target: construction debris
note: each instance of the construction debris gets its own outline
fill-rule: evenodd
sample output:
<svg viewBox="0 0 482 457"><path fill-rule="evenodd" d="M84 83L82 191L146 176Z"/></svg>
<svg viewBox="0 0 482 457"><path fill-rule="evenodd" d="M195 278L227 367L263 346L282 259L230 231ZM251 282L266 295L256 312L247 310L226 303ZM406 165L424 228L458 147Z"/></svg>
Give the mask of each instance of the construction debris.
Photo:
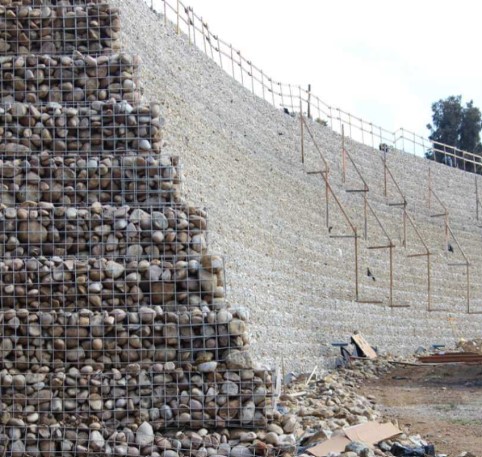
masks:
<svg viewBox="0 0 482 457"><path fill-rule="evenodd" d="M481 338L477 339L467 340L463 338L461 338L458 342L456 346L457 348L462 350L463 352L467 352L481 354L482 356L482 340Z"/></svg>
<svg viewBox="0 0 482 457"><path fill-rule="evenodd" d="M437 363L435 364L444 363L482 363L482 354L473 353L469 352L448 352L444 353L439 353L426 356L421 356L417 359L422 363Z"/></svg>
<svg viewBox="0 0 482 457"><path fill-rule="evenodd" d="M343 452L350 443L359 442L369 444L371 447L379 442L387 440L403 433L394 424L388 423L382 424L374 421L356 425L343 430L343 433L337 434L328 440L314 447L307 449L308 453L316 457L324 457L331 452Z"/></svg>

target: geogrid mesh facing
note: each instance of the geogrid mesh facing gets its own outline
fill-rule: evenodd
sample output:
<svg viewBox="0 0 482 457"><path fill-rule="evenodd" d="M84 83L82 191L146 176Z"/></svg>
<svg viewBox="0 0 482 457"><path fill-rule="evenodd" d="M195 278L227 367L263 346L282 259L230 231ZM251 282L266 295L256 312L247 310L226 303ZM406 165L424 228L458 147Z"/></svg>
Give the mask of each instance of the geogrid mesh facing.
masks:
<svg viewBox="0 0 482 457"><path fill-rule="evenodd" d="M115 52L121 48L120 37L120 25L119 10L107 4L90 4L83 6L54 5L34 6L0 6L0 55L43 54L63 54L68 55L75 51L92 55Z"/></svg>
<svg viewBox="0 0 482 457"><path fill-rule="evenodd" d="M125 205L154 208L166 205L178 205L182 203L182 172L178 157L159 156L147 152L142 155L134 155L132 151L123 155L103 154L99 156L87 154L54 156L46 151L39 154L32 154L16 158L0 155L0 203L7 206L39 204L39 208L49 209L52 205L59 206L81 206L85 207L98 203L105 205Z"/></svg>
<svg viewBox="0 0 482 457"><path fill-rule="evenodd" d="M125 100L135 105L139 101L138 84L138 71L139 63L137 58L126 54L101 55L96 57L83 55L77 52L72 56L29 55L16 57L12 56L2 57L0 65L0 103L12 103L16 101L27 103L41 103L56 102L66 105L108 100L113 99L117 101Z"/></svg>

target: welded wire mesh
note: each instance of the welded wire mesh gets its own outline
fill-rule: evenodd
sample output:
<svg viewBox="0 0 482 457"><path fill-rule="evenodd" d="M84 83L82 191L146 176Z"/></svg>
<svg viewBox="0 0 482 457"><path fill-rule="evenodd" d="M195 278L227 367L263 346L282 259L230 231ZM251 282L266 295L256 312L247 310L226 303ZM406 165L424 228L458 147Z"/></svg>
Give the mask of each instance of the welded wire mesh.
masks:
<svg viewBox="0 0 482 457"><path fill-rule="evenodd" d="M2 59L0 65L0 104L18 102L40 104L51 102L61 103L64 105L103 101L111 99L118 101L125 100L132 104L136 104L139 100L138 83L138 71L139 61L137 57L122 53L118 53L110 55L90 56L76 52L71 56L30 55L22 56L7 56Z"/></svg>
<svg viewBox="0 0 482 457"><path fill-rule="evenodd" d="M41 105L26 104L17 102L0 106L0 156L19 157L27 157L33 153L50 152L57 154L100 154L136 152L144 153L161 151L161 128L164 122L160 116L159 105L154 104L134 107L127 102L105 102L97 101L88 106L66 107L56 103Z"/></svg>
<svg viewBox="0 0 482 457"><path fill-rule="evenodd" d="M224 264L219 256L185 257L181 260L130 260L115 261L104 258L95 258L83 259L39 256L35 258L23 259L19 258L5 259L0 262L1 302L2 308L9 308L47 311L59 309L73 311L82 309L99 310L114 310L121 307L120 313L124 314L126 309L136 311L139 306L161 306L160 312L177 312L179 304L195 308L200 308L202 312L224 307Z"/></svg>
<svg viewBox="0 0 482 457"><path fill-rule="evenodd" d="M119 52L119 10L98 1L66 0L0 0L0 114L0 455L23 456L125 455L202 456L231 453L226 435L177 431L184 428L264 427L272 418L273 378L271 370L255 369L248 353L247 311L226 302L224 258L208 254L207 211L184 201L182 168L178 157L161 155L161 106L139 104L138 58ZM280 449L264 443L240 448L241 455L278 455Z"/></svg>
<svg viewBox="0 0 482 457"><path fill-rule="evenodd" d="M70 54L74 51L92 55L109 53L120 50L120 25L119 10L107 4L90 4L82 6L59 5L54 5L32 6L28 5L20 6L0 6L0 55L51 54Z"/></svg>
<svg viewBox="0 0 482 457"><path fill-rule="evenodd" d="M157 363L146 369L139 364L132 364L119 370L107 371L79 369L72 367L58 373L6 374L2 376L0 389L2 406L15 412L15 420L30 424L42 424L42 416L48 413L50 422L73 427L80 423L88 423L92 421L102 421L103 426L116 428L135 425L144 420L159 430L168 427L241 426L246 427L265 426L267 421L267 408L273 389L271 376L267 371L259 370L220 369L209 373L193 371L188 364Z"/></svg>
<svg viewBox="0 0 482 457"><path fill-rule="evenodd" d="M85 207L95 204L98 212L98 204L120 206L124 205L155 208L167 205L177 205L182 203L182 171L178 156L161 156L150 153L136 155L132 152L127 155L102 154L101 156L86 154L54 156L50 152L45 151L39 154L31 154L21 158L15 158L15 153L0 158L0 203L8 207L37 204L44 210L49 210L52 205L70 207L78 206ZM14 215L10 209L9 214ZM71 209L69 214L75 210Z"/></svg>
<svg viewBox="0 0 482 457"><path fill-rule="evenodd" d="M151 208L137 208L94 205L88 208L43 206L0 209L0 254L4 259L15 258L28 258L34 256L74 256L78 259L103 256L111 260L139 261L145 259L152 260L176 258L181 259L192 256L205 254L207 249L207 215L202 209L187 206Z"/></svg>

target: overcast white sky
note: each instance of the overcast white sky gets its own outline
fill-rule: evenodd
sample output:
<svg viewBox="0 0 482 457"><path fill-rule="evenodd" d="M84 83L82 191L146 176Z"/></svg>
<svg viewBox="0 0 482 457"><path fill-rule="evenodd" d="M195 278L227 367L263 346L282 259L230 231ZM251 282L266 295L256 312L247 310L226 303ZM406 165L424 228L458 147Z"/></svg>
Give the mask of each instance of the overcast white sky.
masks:
<svg viewBox="0 0 482 457"><path fill-rule="evenodd" d="M276 81L303 85L312 84L312 91L327 103L391 130L403 127L425 136L429 134L425 127L431 120L431 103L451 95L462 95L465 103L472 98L476 106L482 109L482 2L466 0L453 1L413 0L397 1L383 0L182 0L208 23L212 32L242 51L243 55Z"/></svg>

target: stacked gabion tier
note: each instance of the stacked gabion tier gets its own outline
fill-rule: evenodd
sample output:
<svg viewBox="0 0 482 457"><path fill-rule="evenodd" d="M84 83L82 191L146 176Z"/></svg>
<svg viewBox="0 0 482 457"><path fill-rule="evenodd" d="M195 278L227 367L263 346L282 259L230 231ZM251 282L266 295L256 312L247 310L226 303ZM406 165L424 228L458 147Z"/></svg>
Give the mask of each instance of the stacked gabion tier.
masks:
<svg viewBox="0 0 482 457"><path fill-rule="evenodd" d="M207 213L183 200L180 159L161 154L162 120L158 103L141 104L138 88L138 59L121 51L119 10L101 2L1 0L0 15L0 455L16 456L141 455L172 457L187 455L202 457L218 454L243 456L269 453L273 446L256 441L255 432L244 432L244 440L230 441L227 427L264 428L271 418L272 372L254 367L247 351L246 309L230 306L226 303L223 258L207 253Z"/></svg>

